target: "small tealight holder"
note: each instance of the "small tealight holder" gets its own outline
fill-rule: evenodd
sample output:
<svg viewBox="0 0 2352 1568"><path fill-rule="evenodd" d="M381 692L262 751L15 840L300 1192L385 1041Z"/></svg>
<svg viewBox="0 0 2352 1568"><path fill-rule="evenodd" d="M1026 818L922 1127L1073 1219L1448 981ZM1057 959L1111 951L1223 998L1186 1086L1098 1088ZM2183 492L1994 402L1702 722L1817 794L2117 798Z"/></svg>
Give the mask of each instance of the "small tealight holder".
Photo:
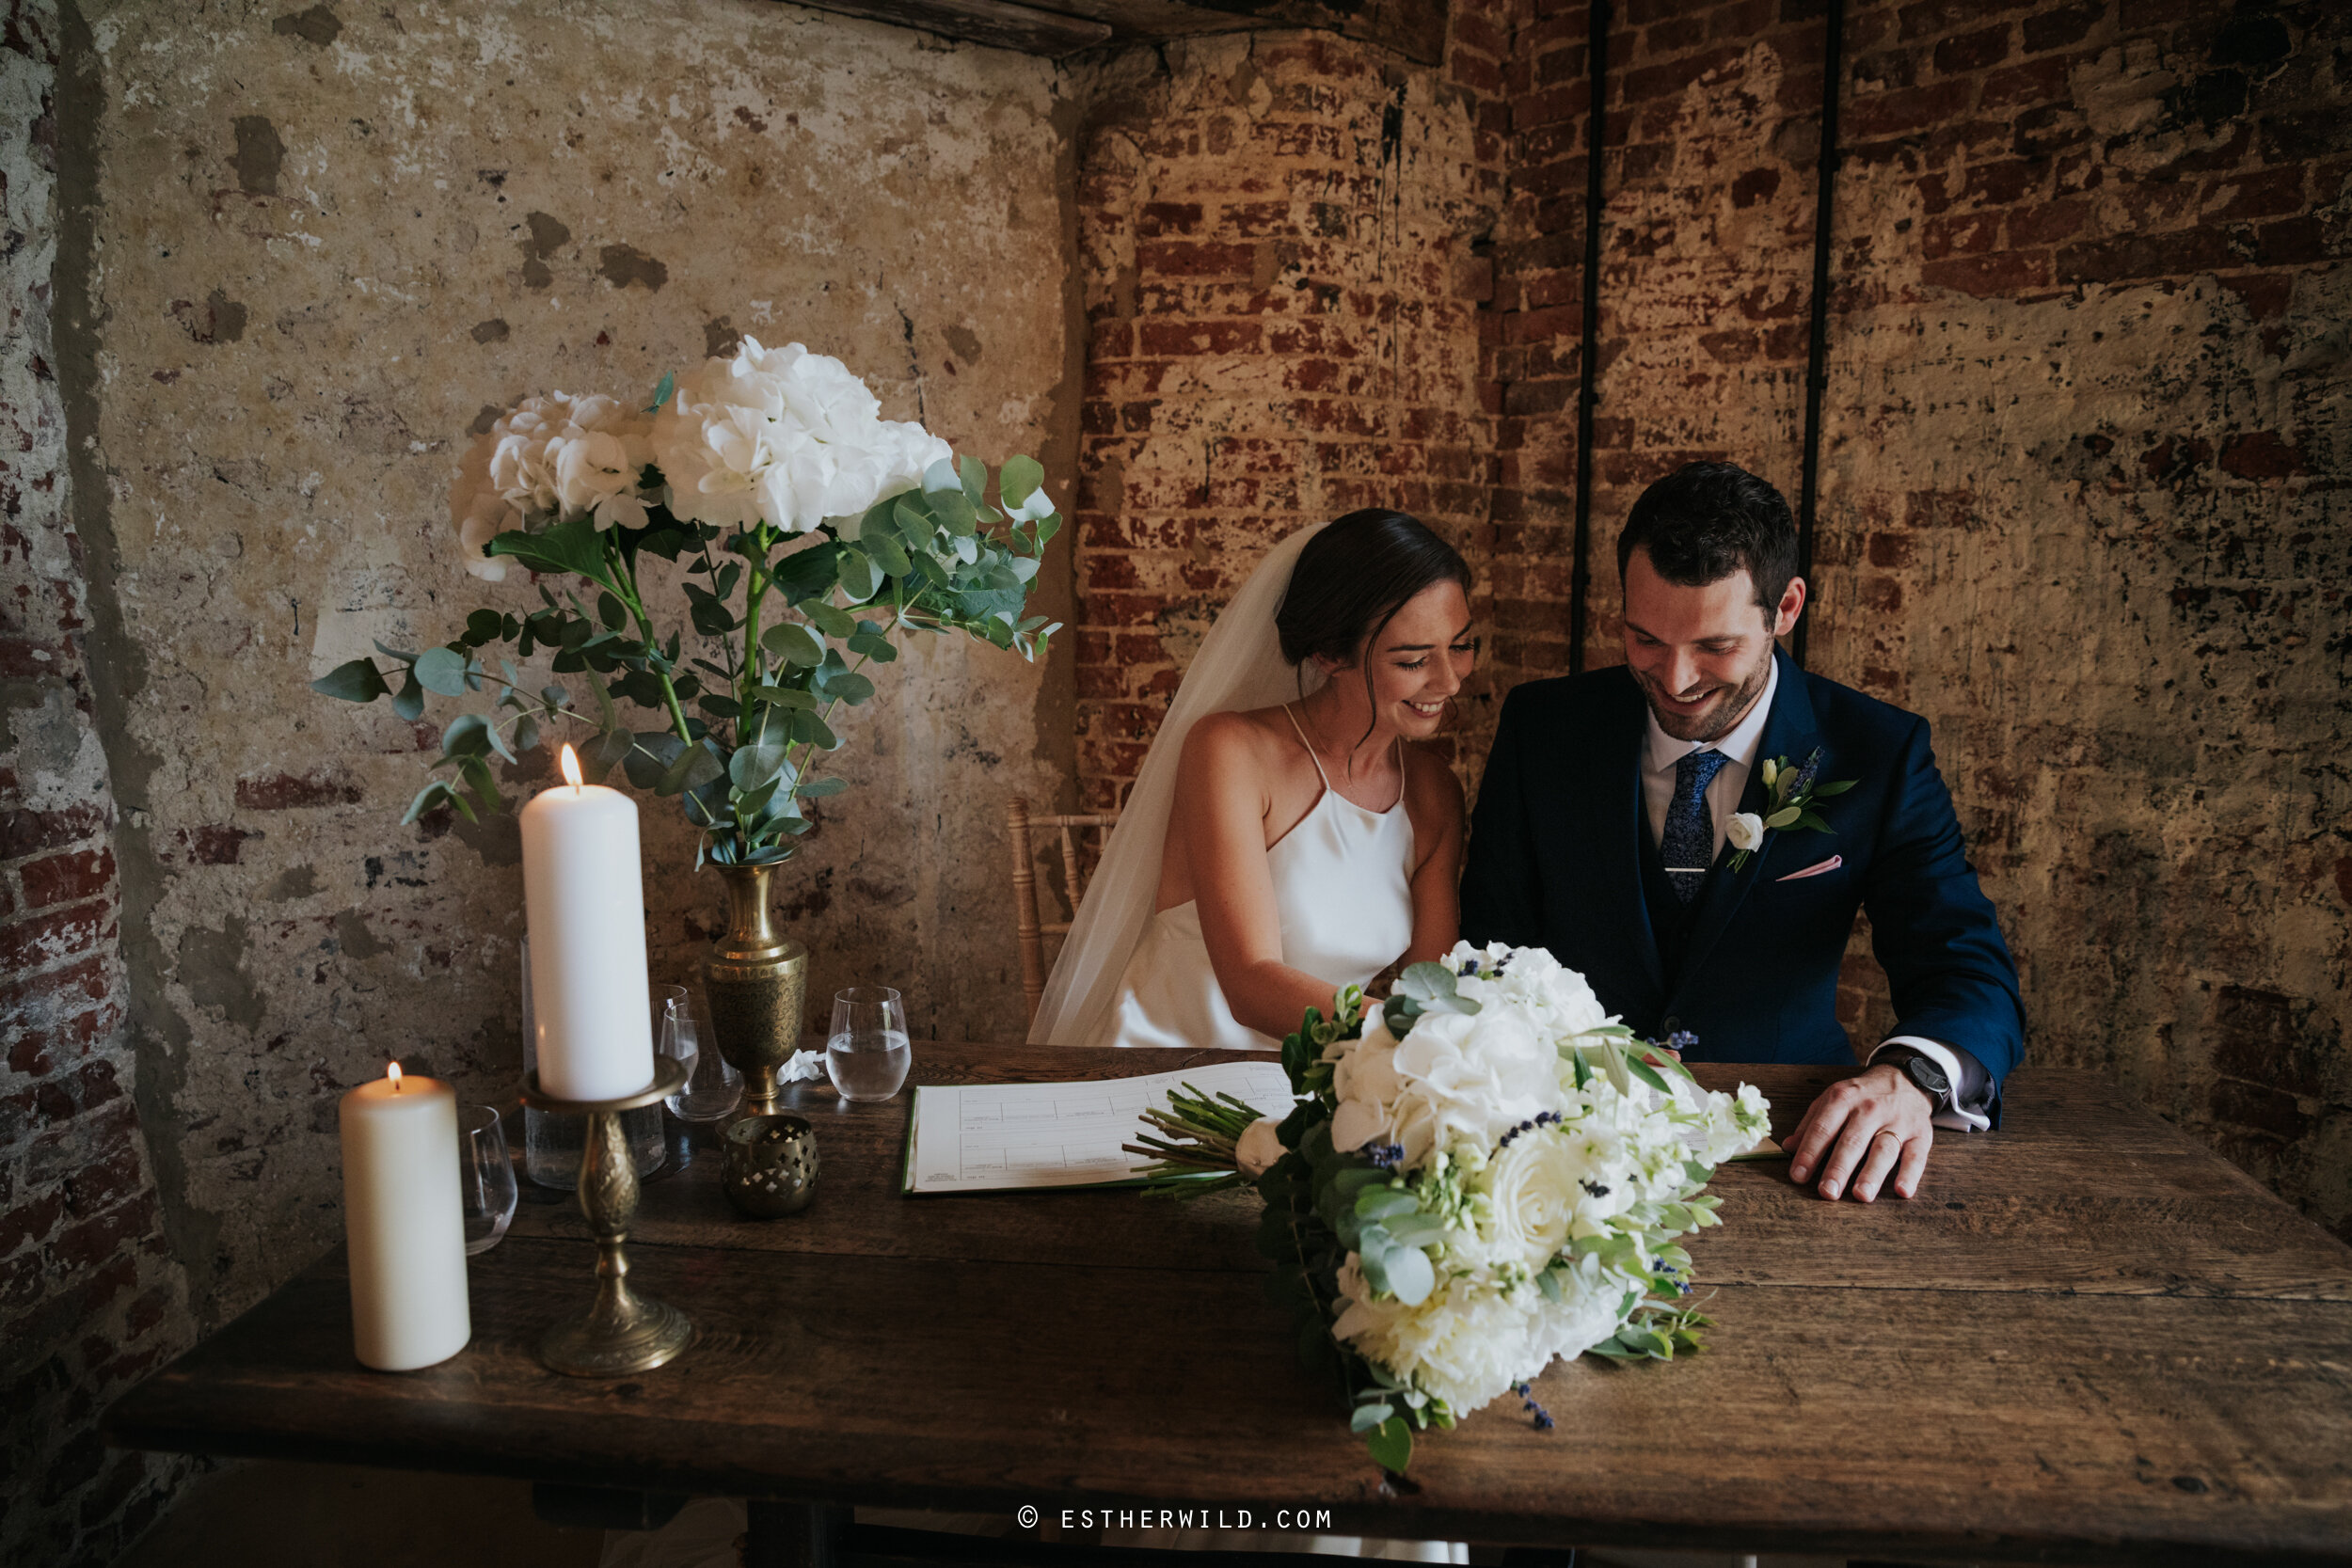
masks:
<svg viewBox="0 0 2352 1568"><path fill-rule="evenodd" d="M818 1176L818 1153L814 1130L808 1120L794 1115L751 1116L730 1124L723 1134L723 1167L724 1195L739 1212L751 1218L774 1218L800 1212L814 1198Z"/></svg>
<svg viewBox="0 0 2352 1568"><path fill-rule="evenodd" d="M684 1087L685 1069L673 1057L656 1056L656 1080L637 1094L606 1101L574 1101L543 1093L536 1071L524 1074L523 1100L528 1106L559 1115L583 1115L589 1119L577 1188L580 1205L599 1247L596 1299L584 1313L556 1323L540 1340L539 1353L543 1364L563 1374L586 1377L613 1377L658 1368L683 1351L694 1334L690 1318L673 1306L636 1293L628 1287L625 1243L640 1196L639 1180L623 1128L623 1113L658 1102Z"/></svg>

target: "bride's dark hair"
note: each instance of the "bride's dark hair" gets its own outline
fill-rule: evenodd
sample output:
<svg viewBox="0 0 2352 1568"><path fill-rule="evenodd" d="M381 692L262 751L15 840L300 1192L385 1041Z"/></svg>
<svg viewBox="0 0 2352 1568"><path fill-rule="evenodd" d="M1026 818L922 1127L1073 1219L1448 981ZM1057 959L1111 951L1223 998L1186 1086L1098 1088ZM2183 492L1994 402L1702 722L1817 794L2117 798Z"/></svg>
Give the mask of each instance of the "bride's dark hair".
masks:
<svg viewBox="0 0 2352 1568"><path fill-rule="evenodd" d="M1370 507L1342 515L1313 536L1303 547L1275 619L1282 657L1295 666L1317 655L1345 664L1375 641L1403 606L1433 584L1451 580L1470 594L1470 571L1458 552L1422 522L1405 513ZM1374 694L1369 660L1363 673L1368 699Z"/></svg>

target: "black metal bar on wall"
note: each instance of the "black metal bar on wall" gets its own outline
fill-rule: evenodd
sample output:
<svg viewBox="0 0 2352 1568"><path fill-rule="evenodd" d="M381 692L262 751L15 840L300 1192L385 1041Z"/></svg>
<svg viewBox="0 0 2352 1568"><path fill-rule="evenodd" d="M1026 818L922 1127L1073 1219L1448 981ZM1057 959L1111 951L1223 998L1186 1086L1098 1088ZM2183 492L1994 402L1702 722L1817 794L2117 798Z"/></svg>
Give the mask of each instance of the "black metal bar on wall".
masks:
<svg viewBox="0 0 2352 1568"><path fill-rule="evenodd" d="M1817 168L1817 198L1800 496L1797 513L1798 569L1811 594L1819 499L1822 402L1827 383L1825 368L1835 192L1838 168L1838 112L1842 85L1843 0L1827 0L1826 30L1820 145ZM1792 655L1799 666L1806 664L1811 613L1806 613L1794 629Z"/></svg>
<svg viewBox="0 0 2352 1568"><path fill-rule="evenodd" d="M1588 58L1588 161L1581 309L1580 385L1578 398L1576 479L1569 618L1569 667L1572 673L1584 671L1590 564L1591 500L1598 339L1600 240L1603 205L1604 113L1610 7L1607 0L1590 0Z"/></svg>

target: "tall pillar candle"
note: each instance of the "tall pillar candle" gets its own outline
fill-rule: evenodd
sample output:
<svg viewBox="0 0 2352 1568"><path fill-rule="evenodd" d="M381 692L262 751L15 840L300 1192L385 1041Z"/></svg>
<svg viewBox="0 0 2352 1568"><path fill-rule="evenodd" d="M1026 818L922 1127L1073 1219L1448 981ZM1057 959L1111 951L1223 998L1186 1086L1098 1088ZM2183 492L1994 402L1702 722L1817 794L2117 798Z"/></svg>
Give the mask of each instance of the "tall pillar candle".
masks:
<svg viewBox="0 0 2352 1568"><path fill-rule="evenodd" d="M538 794L519 813L539 1084L546 1095L577 1101L617 1099L645 1090L654 1078L637 808L627 796L607 787L580 784L576 755L567 745L561 753L566 783Z"/></svg>
<svg viewBox="0 0 2352 1568"><path fill-rule="evenodd" d="M342 1097L338 1113L343 1161L346 1234L356 1354L362 1365L396 1372L431 1366L458 1353L470 1338L455 1095L448 1085L427 1077L403 1076L395 1064L386 1078L361 1085Z"/></svg>

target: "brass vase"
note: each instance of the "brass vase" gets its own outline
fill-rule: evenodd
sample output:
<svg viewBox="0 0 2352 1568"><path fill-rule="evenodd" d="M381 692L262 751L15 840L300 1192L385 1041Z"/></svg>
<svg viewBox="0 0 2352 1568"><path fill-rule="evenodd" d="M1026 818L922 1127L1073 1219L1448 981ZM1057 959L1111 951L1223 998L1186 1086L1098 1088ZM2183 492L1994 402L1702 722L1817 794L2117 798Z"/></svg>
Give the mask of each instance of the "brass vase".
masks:
<svg viewBox="0 0 2352 1568"><path fill-rule="evenodd" d="M774 865L719 865L729 898L729 926L704 961L704 974L717 1048L746 1079L742 1116L770 1116L779 1113L779 1070L798 1046L803 1015L807 975L807 949L781 934L771 923L768 894Z"/></svg>

